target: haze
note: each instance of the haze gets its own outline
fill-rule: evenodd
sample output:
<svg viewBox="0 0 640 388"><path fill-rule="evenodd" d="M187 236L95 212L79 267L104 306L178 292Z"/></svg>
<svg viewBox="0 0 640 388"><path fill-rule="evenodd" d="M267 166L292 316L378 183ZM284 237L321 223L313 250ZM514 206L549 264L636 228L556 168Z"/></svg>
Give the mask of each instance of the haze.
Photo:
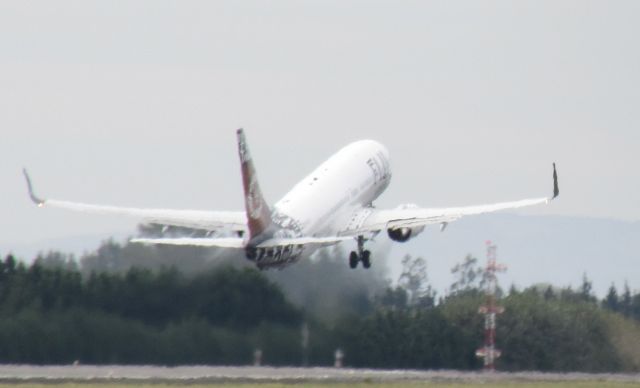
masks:
<svg viewBox="0 0 640 388"><path fill-rule="evenodd" d="M383 208L409 202L425 206L449 206L487 203L551 194L551 162L558 163L562 195L554 204L518 214L547 214L635 220L640 219L640 173L637 167L640 142L640 48L639 3L631 1L465 1L459 2L305 1L254 2L160 1L112 2L80 1L5 1L0 4L0 183L0 242L3 247L78 235L133 232L135 224L129 220L39 210L28 201L20 168L29 167L38 193L54 198L133 206L237 210L243 207L234 135L239 126L246 130L266 198L274 202L307 173L348 142L363 138L377 139L389 148L394 176L390 187L377 204Z"/></svg>

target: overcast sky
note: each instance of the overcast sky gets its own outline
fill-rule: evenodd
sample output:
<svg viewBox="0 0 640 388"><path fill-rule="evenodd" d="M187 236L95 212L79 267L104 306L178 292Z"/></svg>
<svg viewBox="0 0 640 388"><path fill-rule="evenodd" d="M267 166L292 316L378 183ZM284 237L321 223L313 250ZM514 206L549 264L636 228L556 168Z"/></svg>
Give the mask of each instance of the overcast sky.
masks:
<svg viewBox="0 0 640 388"><path fill-rule="evenodd" d="M298 180L348 142L368 137L386 144L392 157L393 181L378 203L380 207L411 203L428 206L466 205L550 195L552 161L558 164L562 196L550 206L528 210L523 214L551 214L638 220L640 216L640 43L640 2L634 1L243 1L80 1L0 1L0 244L12 244L86 234L134 231L134 223L116 218L72 214L61 210L39 210L29 202L20 168L28 166L39 195L52 198L135 206L238 210L243 207L234 129L244 126L267 200L275 202Z"/></svg>

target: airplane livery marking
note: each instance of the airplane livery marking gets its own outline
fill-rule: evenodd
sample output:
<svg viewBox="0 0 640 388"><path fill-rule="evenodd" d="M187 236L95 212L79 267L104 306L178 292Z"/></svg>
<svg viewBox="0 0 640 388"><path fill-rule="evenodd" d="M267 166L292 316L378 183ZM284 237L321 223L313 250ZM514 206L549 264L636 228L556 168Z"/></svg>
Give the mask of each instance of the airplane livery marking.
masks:
<svg viewBox="0 0 640 388"><path fill-rule="evenodd" d="M248 197L247 197L249 212L249 216L254 219L259 219L263 208L262 207L261 195L259 189L256 176L252 175L250 180Z"/></svg>
<svg viewBox="0 0 640 388"><path fill-rule="evenodd" d="M374 178L374 183L378 183L388 178L390 174L390 170L388 161L382 152L377 152L374 156L368 159L366 163L372 171Z"/></svg>
<svg viewBox="0 0 640 388"><path fill-rule="evenodd" d="M241 163L245 163L251 160L251 156L248 152L246 143L245 142L243 138L239 142L239 154Z"/></svg>

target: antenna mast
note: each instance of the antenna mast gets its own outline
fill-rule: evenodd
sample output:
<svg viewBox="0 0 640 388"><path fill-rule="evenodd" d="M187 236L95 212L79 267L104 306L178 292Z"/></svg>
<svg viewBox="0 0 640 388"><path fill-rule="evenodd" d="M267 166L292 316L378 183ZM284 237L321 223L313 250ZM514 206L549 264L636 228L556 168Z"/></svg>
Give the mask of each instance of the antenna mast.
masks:
<svg viewBox="0 0 640 388"><path fill-rule="evenodd" d="M493 245L491 241L486 241L487 251L487 265L485 269L484 279L486 283L486 303L479 308L479 313L484 314L485 320L484 330L485 328L484 346L476 351L477 356L484 359L484 370L490 372L495 371L495 361L501 354L500 350L495 348L496 328L496 315L504 312L504 307L496 305L496 300L497 280L496 273L506 271L507 267L497 263L497 246Z"/></svg>

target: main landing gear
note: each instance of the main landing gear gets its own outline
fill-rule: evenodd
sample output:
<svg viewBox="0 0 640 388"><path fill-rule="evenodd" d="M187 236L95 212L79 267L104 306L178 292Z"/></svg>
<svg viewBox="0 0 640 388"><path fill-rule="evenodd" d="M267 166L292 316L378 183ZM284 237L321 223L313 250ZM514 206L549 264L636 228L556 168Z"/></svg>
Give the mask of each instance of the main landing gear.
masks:
<svg viewBox="0 0 640 388"><path fill-rule="evenodd" d="M359 261L362 261L363 266L366 270L371 267L371 261L370 259L371 253L369 250L365 250L364 247L365 238L362 236L358 236L357 239L358 248L357 252L352 250L349 257L349 266L353 269L357 267Z"/></svg>

